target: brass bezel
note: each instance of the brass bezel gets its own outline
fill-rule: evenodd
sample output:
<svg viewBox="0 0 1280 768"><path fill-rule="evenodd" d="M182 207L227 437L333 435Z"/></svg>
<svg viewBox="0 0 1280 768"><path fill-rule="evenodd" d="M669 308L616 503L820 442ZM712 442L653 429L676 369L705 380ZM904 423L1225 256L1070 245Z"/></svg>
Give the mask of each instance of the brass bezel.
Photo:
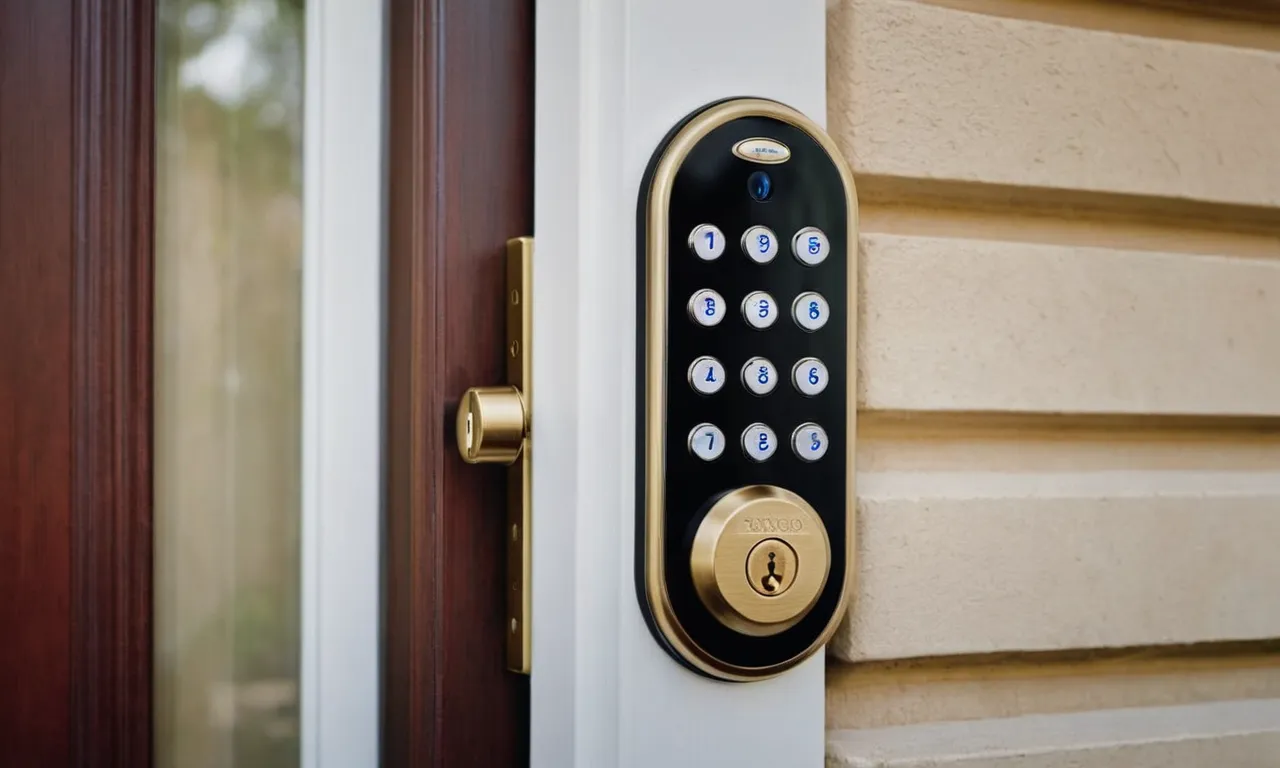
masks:
<svg viewBox="0 0 1280 768"><path fill-rule="evenodd" d="M645 230L646 245L645 390L644 448L645 452L645 590L653 620L672 648L693 667L710 676L736 683L771 678L802 662L829 641L846 610L855 567L856 494L855 483L858 281L858 206L853 176L834 141L820 126L796 110L777 102L752 97L721 102L695 116L672 137L654 170L647 195ZM844 581L837 606L824 630L804 652L783 662L763 667L747 667L726 663L700 648L682 627L670 602L665 576L664 533L665 486L664 461L667 359L667 276L668 208L675 176L691 149L715 128L736 119L756 116L774 118L806 132L823 148L840 174L846 191L847 215L848 387L847 432L846 537Z"/></svg>

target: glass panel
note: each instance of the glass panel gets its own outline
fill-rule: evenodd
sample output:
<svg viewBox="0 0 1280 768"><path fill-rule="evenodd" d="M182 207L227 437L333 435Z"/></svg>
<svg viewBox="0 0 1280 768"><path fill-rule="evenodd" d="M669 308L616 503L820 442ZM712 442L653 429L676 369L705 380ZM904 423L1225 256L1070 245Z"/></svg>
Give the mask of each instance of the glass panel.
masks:
<svg viewBox="0 0 1280 768"><path fill-rule="evenodd" d="M160 768L293 767L299 763L301 321L303 0L158 0L156 178L155 671L156 757Z"/></svg>

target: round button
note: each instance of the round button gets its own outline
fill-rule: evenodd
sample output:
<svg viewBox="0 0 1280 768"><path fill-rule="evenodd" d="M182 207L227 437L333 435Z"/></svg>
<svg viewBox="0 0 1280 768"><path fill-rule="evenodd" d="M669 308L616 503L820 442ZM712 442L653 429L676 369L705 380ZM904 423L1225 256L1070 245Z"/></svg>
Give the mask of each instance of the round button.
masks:
<svg viewBox="0 0 1280 768"><path fill-rule="evenodd" d="M744 364L741 373L742 381L745 387L754 394L763 396L773 391L777 383L777 372L775 367L768 359L761 357L753 357Z"/></svg>
<svg viewBox="0 0 1280 768"><path fill-rule="evenodd" d="M766 264L772 261L778 253L778 247L777 238L773 231L763 226L753 226L744 233L741 240L741 246L744 253L754 261L760 264Z"/></svg>
<svg viewBox="0 0 1280 768"><path fill-rule="evenodd" d="M797 362L793 367L792 373L793 383L797 390L807 396L815 396L825 390L829 380L829 375L826 366L819 359L812 357L806 357Z"/></svg>
<svg viewBox="0 0 1280 768"><path fill-rule="evenodd" d="M757 462L762 462L770 458L776 450L776 435L767 425L757 422L747 427L742 434L742 446L748 457Z"/></svg>
<svg viewBox="0 0 1280 768"><path fill-rule="evenodd" d="M827 302L821 294L814 292L806 292L799 295L793 303L792 313L796 323L803 329L807 331L815 331L821 328L826 324L830 310Z"/></svg>
<svg viewBox="0 0 1280 768"><path fill-rule="evenodd" d="M688 243L690 248L697 257L705 261L712 261L720 257L726 248L723 233L716 226L709 224L703 224L694 228L689 237Z"/></svg>
<svg viewBox="0 0 1280 768"><path fill-rule="evenodd" d="M703 289L694 293L688 304L688 310L692 319L699 324L705 326L716 326L723 320L726 312L724 299L715 291L711 289Z"/></svg>
<svg viewBox="0 0 1280 768"><path fill-rule="evenodd" d="M770 294L762 291L757 291L748 294L744 299L741 306L743 316L747 323L757 329L764 329L773 325L777 318L778 310L776 302Z"/></svg>
<svg viewBox="0 0 1280 768"><path fill-rule="evenodd" d="M777 597L786 592L794 582L798 563L795 550L783 540L776 538L769 538L758 543L748 554L746 563L747 575L750 585L758 594L768 597Z"/></svg>
<svg viewBox="0 0 1280 768"><path fill-rule="evenodd" d="M688 440L689 450L696 456L705 461L712 461L720 457L724 450L725 440L724 436L720 429L711 423L701 423L691 430Z"/></svg>
<svg viewBox="0 0 1280 768"><path fill-rule="evenodd" d="M716 393L722 388L725 378L725 370L723 366L715 357L703 356L694 360L688 371L688 379L691 386L699 393L708 395Z"/></svg>
<svg viewBox="0 0 1280 768"><path fill-rule="evenodd" d="M806 227L797 232L792 241L792 250L795 257L801 262L810 266L816 266L825 260L830 252L830 244L825 234L819 229L815 227Z"/></svg>
<svg viewBox="0 0 1280 768"><path fill-rule="evenodd" d="M797 427L792 436L792 443L795 454L804 461L811 462L821 459L827 451L829 442L825 430L817 424L811 422L807 422Z"/></svg>

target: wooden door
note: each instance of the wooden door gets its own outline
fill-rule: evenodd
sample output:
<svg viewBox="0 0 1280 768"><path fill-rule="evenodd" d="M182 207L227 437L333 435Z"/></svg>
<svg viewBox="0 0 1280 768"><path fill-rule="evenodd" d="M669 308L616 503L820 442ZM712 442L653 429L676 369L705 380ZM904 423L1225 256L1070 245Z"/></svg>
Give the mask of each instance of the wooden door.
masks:
<svg viewBox="0 0 1280 768"><path fill-rule="evenodd" d="M0 596L0 649L0 751L6 764L38 766L85 765L144 767L154 763L152 542L154 62L154 0L18 0L0 9ZM501 471L463 465L453 450L454 399L468 385L499 381L502 374L502 257L505 238L530 232L532 223L532 0L409 0L391 3L388 178L386 488L383 765L520 765L528 761L528 680L505 671L503 650L504 556Z"/></svg>
<svg viewBox="0 0 1280 768"><path fill-rule="evenodd" d="M151 717L151 485L151 287L152 7L149 0L16 0L0 7L0 628L0 762L26 766L99 765L149 765Z"/></svg>
<svg viewBox="0 0 1280 768"><path fill-rule="evenodd" d="M527 762L529 679L504 671L505 596L504 468L464 465L456 451L453 432L455 400L467 387L504 381L504 243L508 237L532 234L533 138L533 0L410 0L390 4L389 120L388 419L386 646L384 650L385 766L523 765Z"/></svg>

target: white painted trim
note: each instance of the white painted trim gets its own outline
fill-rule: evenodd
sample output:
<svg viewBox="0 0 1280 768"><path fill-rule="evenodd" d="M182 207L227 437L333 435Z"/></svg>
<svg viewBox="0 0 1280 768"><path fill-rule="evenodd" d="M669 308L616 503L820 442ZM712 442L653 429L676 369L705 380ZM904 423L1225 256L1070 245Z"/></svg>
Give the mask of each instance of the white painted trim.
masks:
<svg viewBox="0 0 1280 768"><path fill-rule="evenodd" d="M380 607L383 246L384 4L367 0L309 0L306 9L306 68L304 155L303 490L302 535L303 576L301 702L302 765L308 768L342 768L378 765L380 721Z"/></svg>
<svg viewBox="0 0 1280 768"><path fill-rule="evenodd" d="M728 96L760 96L784 101L825 125L825 9L823 0L644 0L542 0L537 7L535 141L534 369L533 582L532 768L676 766L822 766L824 747L824 661L821 654L775 680L732 685L700 678L681 667L658 647L642 621L634 587L635 215L640 178L656 144L681 117L707 103Z"/></svg>

